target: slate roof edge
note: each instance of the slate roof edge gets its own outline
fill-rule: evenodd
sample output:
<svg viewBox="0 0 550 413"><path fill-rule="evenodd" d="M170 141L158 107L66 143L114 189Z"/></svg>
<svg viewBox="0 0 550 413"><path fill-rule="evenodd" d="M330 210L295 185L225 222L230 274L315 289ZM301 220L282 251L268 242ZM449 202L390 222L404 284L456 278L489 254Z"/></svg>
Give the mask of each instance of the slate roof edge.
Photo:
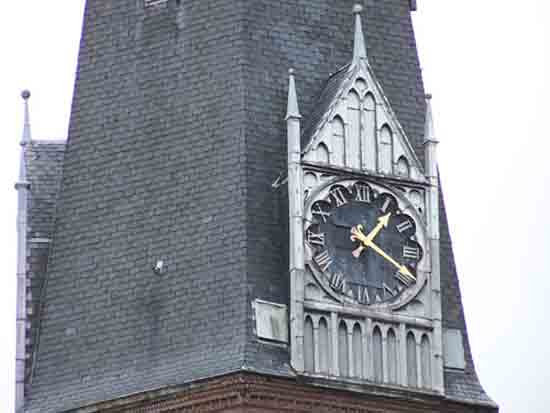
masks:
<svg viewBox="0 0 550 413"><path fill-rule="evenodd" d="M47 144L56 145L61 145L66 146L68 140L64 139L33 139L30 144L49 145Z"/></svg>
<svg viewBox="0 0 550 413"><path fill-rule="evenodd" d="M108 406L110 408L118 406L123 406L142 401L157 399L160 397L166 397L185 390L189 389L206 381L218 379L235 374L249 371L242 368L231 369L224 373L213 375L205 376L181 383L175 384L169 384L158 387L122 395L110 400L104 400L93 402L80 406L62 410L58 413L91 413L100 412Z"/></svg>
<svg viewBox="0 0 550 413"><path fill-rule="evenodd" d="M341 94L342 85L346 80L346 76L349 71L353 69L353 64L349 62L328 76L324 81L322 86L315 96L314 100L314 104L307 115L303 117L301 134L300 138L301 150L302 155L307 152L320 128L321 123L324 123L323 118L328 116L331 107L339 93ZM327 99L327 94L332 82L339 82L332 96L328 95L329 99ZM314 118L315 115L319 115L317 119ZM340 75L343 78L339 79Z"/></svg>
<svg viewBox="0 0 550 413"><path fill-rule="evenodd" d="M351 83L350 79L356 71L357 66L350 62L339 69L335 72L330 74L314 101L315 103L311 111L304 119L303 126L303 130L300 136L302 148L301 153L302 155L308 152L319 133L323 127L329 120L332 110L341 98L346 88L343 86L347 83ZM337 82L337 86L331 96L330 90L331 82ZM322 108L317 119L314 118L320 108Z"/></svg>
<svg viewBox="0 0 550 413"><path fill-rule="evenodd" d="M475 406L479 406L486 407L494 409L499 409L499 408L498 404L497 404L491 400L492 401L487 401L471 399L465 399L457 397L449 396L445 396L445 399L453 402L470 405Z"/></svg>
<svg viewBox="0 0 550 413"><path fill-rule="evenodd" d="M246 373L257 374L262 376L286 379L294 379L313 386L327 388L359 394L408 400L411 394L463 404L494 409L498 409L498 405L493 402L465 399L443 395L427 391L419 391L402 388L392 388L384 386L379 386L373 383L364 384L344 383L295 374L283 374L275 372L269 372L249 366L244 365L240 368L232 369L224 373L200 378L183 383L163 386L120 396L111 400L97 402L60 411L59 413L93 413L98 412L107 407L112 408L118 406L120 407L138 402L166 397L191 388L207 381L214 380L240 373ZM371 391L365 392L365 389L354 388L354 386L366 386L372 387Z"/></svg>
<svg viewBox="0 0 550 413"><path fill-rule="evenodd" d="M55 185L55 194L53 198L53 205L51 209L44 209L39 212L33 211L29 203L27 206L28 222L34 225L36 219L42 220L44 217L44 213L51 214L51 218L54 223L59 195L60 185L63 173L63 166L66 147L66 140L36 139L32 139L27 146L27 155L29 158L27 165L29 182L32 187L28 194L29 200L34 198L36 188L43 188ZM28 354L29 371L25 376L25 385L31 387L36 366L36 359L40 342L40 333L42 321L43 300L48 278L46 269L43 274L44 279L40 288L38 296L28 300L27 306L37 305L37 325L30 330L27 337L32 340L31 348ZM54 227L51 232L39 237L35 236L33 231L29 232L26 237L28 243L34 245L40 243L44 243L48 244L47 260L49 261L49 257L51 250L51 242L53 238ZM60 169L56 176L44 180L39 172L58 164ZM48 163L35 163L32 157L38 154L46 154ZM29 252L26 257L29 266L34 254ZM29 396L25 391L25 400ZM27 277L30 272L27 270Z"/></svg>

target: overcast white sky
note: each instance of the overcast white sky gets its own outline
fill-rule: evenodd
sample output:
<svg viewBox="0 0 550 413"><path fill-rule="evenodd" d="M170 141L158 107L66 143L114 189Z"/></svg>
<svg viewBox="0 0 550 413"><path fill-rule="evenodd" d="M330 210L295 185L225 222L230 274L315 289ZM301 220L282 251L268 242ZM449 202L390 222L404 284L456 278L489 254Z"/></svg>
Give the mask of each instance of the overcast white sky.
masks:
<svg viewBox="0 0 550 413"><path fill-rule="evenodd" d="M550 200L549 136L548 132L550 84L550 3L546 0L419 0L419 10L414 16L426 88L433 96L437 135L440 141L440 166L472 346L479 375L486 390L500 404L502 413L547 413L550 409L550 347L548 343L550 314L550 217L548 204ZM0 372L0 411L13 412L15 343L16 219L16 194L12 186L17 178L22 116L21 89L28 88L32 91L31 106L33 137L40 139L66 138L80 30L83 0L17 0L0 4L0 172L0 248L4 269L0 282Z"/></svg>

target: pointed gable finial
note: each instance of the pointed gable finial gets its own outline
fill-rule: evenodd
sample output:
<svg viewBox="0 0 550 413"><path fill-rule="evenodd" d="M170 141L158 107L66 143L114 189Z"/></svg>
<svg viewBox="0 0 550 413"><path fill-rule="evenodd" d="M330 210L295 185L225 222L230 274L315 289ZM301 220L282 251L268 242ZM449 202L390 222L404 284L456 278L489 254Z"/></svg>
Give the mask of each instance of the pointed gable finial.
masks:
<svg viewBox="0 0 550 413"><path fill-rule="evenodd" d="M361 12L363 11L363 7L359 4L355 4L353 8L353 13L355 16L355 26L354 43L353 62L354 64L358 63L362 59L367 59L366 44L364 34L362 29Z"/></svg>
<svg viewBox="0 0 550 413"><path fill-rule="evenodd" d="M432 106L431 102L432 96L431 94L425 94L426 104L426 112L425 125L424 138L424 142L437 142L435 135L434 121L433 117Z"/></svg>
<svg viewBox="0 0 550 413"><path fill-rule="evenodd" d="M301 118L298 105L296 89L294 75L294 69L290 68L289 71L289 81L288 98L286 120L293 118L297 118L297 119Z"/></svg>
<svg viewBox="0 0 550 413"><path fill-rule="evenodd" d="M438 142L435 135L433 114L432 109L431 100L432 96L429 94L425 94L426 102L426 113L424 142L425 158L425 169L426 175L431 181L434 188L437 188L437 178L438 174L437 167L437 150Z"/></svg>
<svg viewBox="0 0 550 413"><path fill-rule="evenodd" d="M28 102L31 95L30 90L25 90L20 94L24 101L24 125L23 129L22 138L20 144L24 146L31 142L32 138L31 133L30 117L29 110L29 104Z"/></svg>
<svg viewBox="0 0 550 413"><path fill-rule="evenodd" d="M15 186L18 190L22 188L28 188L27 175L27 170L26 165L25 154L27 145L31 142L31 130L30 123L29 108L28 101L31 95L28 90L25 90L20 94L24 101L24 124L22 136L20 143L21 147L20 164L19 178Z"/></svg>

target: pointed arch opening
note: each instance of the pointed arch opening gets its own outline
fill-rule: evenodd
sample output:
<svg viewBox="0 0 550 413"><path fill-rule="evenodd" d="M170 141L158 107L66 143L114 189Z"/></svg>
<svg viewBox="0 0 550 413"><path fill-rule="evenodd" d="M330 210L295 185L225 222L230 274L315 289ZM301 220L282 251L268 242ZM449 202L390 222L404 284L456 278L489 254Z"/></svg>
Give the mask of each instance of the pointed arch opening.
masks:
<svg viewBox="0 0 550 413"><path fill-rule="evenodd" d="M373 331L373 365L374 381L380 384L383 380L383 370L384 366L383 361L382 336L380 328L376 326Z"/></svg>
<svg viewBox="0 0 550 413"><path fill-rule="evenodd" d="M332 163L337 166L345 166L345 126L344 122L340 116L335 116L332 121L333 148L333 156Z"/></svg>
<svg viewBox="0 0 550 413"><path fill-rule="evenodd" d="M397 384L398 380L398 362L397 341L396 336L394 330L390 328L387 334L387 348L388 370L388 382L392 384Z"/></svg>
<svg viewBox="0 0 550 413"><path fill-rule="evenodd" d="M349 371L348 336L348 332L346 323L342 320L339 325L338 332L338 353L339 371L341 376L349 376Z"/></svg>
<svg viewBox="0 0 550 413"><path fill-rule="evenodd" d="M406 343L407 351L407 382L408 386L413 387L418 387L417 378L417 353L415 336L412 332L408 332Z"/></svg>
<svg viewBox="0 0 550 413"><path fill-rule="evenodd" d="M427 388L432 388L431 367L431 360L430 341L428 335L424 334L421 341L421 371L422 387Z"/></svg>
<svg viewBox="0 0 550 413"><path fill-rule="evenodd" d="M386 123L381 129L380 134L379 157L379 170L381 173L390 174L392 171L392 167L393 157L392 153L393 139L393 134L391 129Z"/></svg>
<svg viewBox="0 0 550 413"><path fill-rule="evenodd" d="M316 153L316 158L317 162L328 164L330 163L330 158L328 146L323 142L317 146Z"/></svg>
<svg viewBox="0 0 550 413"><path fill-rule="evenodd" d="M353 328L352 341L353 363L353 372L355 377L363 377L363 357L362 334L362 330L360 324L356 323Z"/></svg>
<svg viewBox="0 0 550 413"><path fill-rule="evenodd" d="M346 142L346 166L357 169L361 167L361 161L360 157L361 151L361 146L360 142L361 138L361 102L359 94L353 89L349 92L347 101L348 105L349 136Z"/></svg>
<svg viewBox="0 0 550 413"><path fill-rule="evenodd" d="M373 94L369 92L368 92L365 97L364 100L364 109L368 111L375 111L376 106L376 102Z"/></svg>
<svg viewBox="0 0 550 413"><path fill-rule="evenodd" d="M319 372L323 374L328 374L329 370L330 356L329 341L329 337L328 324L325 318L321 317L319 321Z"/></svg>
<svg viewBox="0 0 550 413"><path fill-rule="evenodd" d="M376 104L374 96L370 93L367 93L365 97L363 106L364 110L363 140L362 151L362 157L363 169L375 171L376 169L376 156L377 152L376 135Z"/></svg>
<svg viewBox="0 0 550 413"><path fill-rule="evenodd" d="M357 80L355 82L355 87L359 92L363 93L367 87L367 81L362 78L357 78Z"/></svg>
<svg viewBox="0 0 550 413"><path fill-rule="evenodd" d="M410 177L410 168L409 163L406 157L405 156L401 156L398 160L397 165L397 171L396 171L399 176L407 178Z"/></svg>
<svg viewBox="0 0 550 413"><path fill-rule="evenodd" d="M315 352L314 343L314 331L313 322L310 316L307 316L305 320L304 329L304 367L306 372L315 372L315 365L314 356Z"/></svg>

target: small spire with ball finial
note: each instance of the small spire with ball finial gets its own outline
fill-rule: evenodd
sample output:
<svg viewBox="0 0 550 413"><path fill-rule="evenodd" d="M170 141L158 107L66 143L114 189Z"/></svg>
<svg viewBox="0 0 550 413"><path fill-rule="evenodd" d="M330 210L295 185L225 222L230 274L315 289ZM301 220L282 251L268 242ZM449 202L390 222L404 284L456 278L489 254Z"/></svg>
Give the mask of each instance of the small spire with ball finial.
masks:
<svg viewBox="0 0 550 413"><path fill-rule="evenodd" d="M432 94L425 94L426 106L425 126L424 137L424 142L437 142L435 135L434 121L433 116L431 100L432 100Z"/></svg>
<svg viewBox="0 0 550 413"><path fill-rule="evenodd" d="M29 90L22 90L21 96L24 101L24 123L22 137L20 144L23 146L31 142L32 138L31 133L30 117L29 110L29 101L31 94Z"/></svg>

